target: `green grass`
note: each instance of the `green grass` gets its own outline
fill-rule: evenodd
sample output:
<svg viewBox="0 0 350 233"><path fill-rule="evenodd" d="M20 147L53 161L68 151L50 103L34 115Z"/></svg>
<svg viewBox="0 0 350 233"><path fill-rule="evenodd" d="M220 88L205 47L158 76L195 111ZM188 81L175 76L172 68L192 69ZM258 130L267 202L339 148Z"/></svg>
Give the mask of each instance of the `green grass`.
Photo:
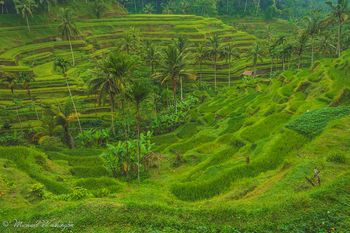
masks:
<svg viewBox="0 0 350 233"><path fill-rule="evenodd" d="M314 137L320 134L330 121L346 116L350 115L350 108L346 107L339 107L337 108L326 108L320 109L305 113L295 119L287 125L287 127L296 131L306 136L310 137Z"/></svg>
<svg viewBox="0 0 350 233"><path fill-rule="evenodd" d="M347 78L350 50L337 60L319 60L313 68L297 71L290 70L272 79L257 78L243 81L239 79L240 73L251 66L250 62L241 60L232 63L233 81L231 88L227 87L227 76L228 66L224 60L219 62L218 77L223 88L216 94L207 94L204 102L190 111L188 122L169 133L154 137L155 151L161 156L159 168L151 169L148 175L143 176L140 185L134 180L130 181L124 177L113 178L104 167L99 155L106 149L102 148L93 149L81 148L73 149L59 148L55 151L45 151L34 146L10 147L0 147L0 221L18 219L30 222L40 219L74 223L73 232L312 232L347 232L350 226L349 210L349 151L350 125L348 93L350 83ZM165 15L130 15L122 17L93 20L77 20L85 41L76 41L77 66L69 70L68 77L83 120L102 120L109 125L110 115L107 105L94 112L94 100L86 94L85 75L94 64L87 59L114 49L121 32L131 26L139 27L143 33L142 37L159 42L163 47L177 35L186 34L194 41L204 43L207 36L216 30L225 41L233 40L241 49L249 49L256 37L237 30L216 19L193 16ZM0 52L0 62L10 62L1 66L18 72L25 63L36 76L36 81L32 83L32 94L39 103L57 104L66 100L67 92L62 76L53 70L52 55L61 55L69 59L71 55L66 42L42 42L33 40L53 35L57 25L49 24L45 30L39 32L41 25L33 25L33 33L30 37L23 27L16 26L17 22L13 22L0 29L0 41L5 41L16 35L23 37L23 43L9 44L9 48ZM10 90L1 85L1 122L9 118L16 129L20 128ZM30 102L25 91L20 86L15 89L15 97L23 100L19 113L25 127L40 125L40 121L35 121L33 110L26 106ZM28 197L30 185L39 183L43 185L46 195L44 200L34 202ZM77 187L84 188L89 195L82 200L68 201L63 198L75 192ZM213 80L213 64L209 61L203 65L202 73L205 81L210 84ZM243 19L243 23L258 31L254 34L259 38L265 25L261 20L250 21ZM320 172L321 186L311 186L304 177L312 177L315 166ZM284 21L270 22L275 31L283 32L288 24ZM269 62L263 62L257 67L262 70L269 70ZM0 224L0 232L13 232L13 228L4 229ZM53 232L48 227L32 232ZM6 37L5 30L12 29ZM24 233L28 229L17 229ZM191 49L195 51L196 47L191 44ZM182 160L176 164L178 156Z"/></svg>

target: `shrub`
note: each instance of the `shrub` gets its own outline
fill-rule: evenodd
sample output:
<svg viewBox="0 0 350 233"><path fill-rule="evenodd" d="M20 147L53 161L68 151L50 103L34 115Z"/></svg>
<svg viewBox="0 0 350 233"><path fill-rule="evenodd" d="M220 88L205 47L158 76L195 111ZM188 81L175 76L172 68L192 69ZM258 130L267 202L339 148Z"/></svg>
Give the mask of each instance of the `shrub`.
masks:
<svg viewBox="0 0 350 233"><path fill-rule="evenodd" d="M19 145L27 143L26 142L24 138L23 134L15 132L14 133L10 133L4 134L1 136L0 137L0 145L7 146L12 146Z"/></svg>
<svg viewBox="0 0 350 233"><path fill-rule="evenodd" d="M55 150L61 147L63 147L63 144L61 140L57 137L48 136L44 136L39 139L39 144L43 149L48 150Z"/></svg>
<svg viewBox="0 0 350 233"><path fill-rule="evenodd" d="M339 107L335 108L324 108L305 113L299 116L285 126L297 132L311 138L316 136L320 134L327 125L329 121L346 116L346 115L350 114L350 107Z"/></svg>
<svg viewBox="0 0 350 233"><path fill-rule="evenodd" d="M94 196L99 198L109 196L111 193L110 189L104 188L96 190L93 192L93 194Z"/></svg>
<svg viewBox="0 0 350 233"><path fill-rule="evenodd" d="M91 196L88 191L87 189L79 187L75 187L72 191L73 192L68 195L68 200L80 200L85 198Z"/></svg>
<svg viewBox="0 0 350 233"><path fill-rule="evenodd" d="M41 184L37 183L39 184L34 184L30 187L29 194L32 197L36 199L43 199L44 197L44 188L45 186Z"/></svg>
<svg viewBox="0 0 350 233"><path fill-rule="evenodd" d="M327 161L330 162L342 164L345 164L346 163L346 159L345 155L337 153L333 153L335 154L332 154L327 157Z"/></svg>

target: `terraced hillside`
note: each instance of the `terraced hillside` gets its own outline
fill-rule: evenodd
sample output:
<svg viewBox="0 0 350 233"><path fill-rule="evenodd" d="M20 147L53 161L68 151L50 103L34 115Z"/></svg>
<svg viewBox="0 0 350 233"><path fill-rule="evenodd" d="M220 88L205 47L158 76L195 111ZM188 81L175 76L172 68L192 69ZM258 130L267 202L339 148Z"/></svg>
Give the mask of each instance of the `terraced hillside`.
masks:
<svg viewBox="0 0 350 233"><path fill-rule="evenodd" d="M205 18L197 16L175 15L131 15L121 17L95 20L82 20L77 23L81 35L71 42L73 47L77 61L77 65L68 71L68 79L72 92L77 98L78 111L82 114L82 120L94 118L108 118L107 107L97 108L92 97L87 94L86 81L89 74L89 70L95 67L96 61L111 51L121 46L124 32L132 27L140 29L142 40L154 42L158 47L163 47L179 36L186 36L191 43L191 49L195 54L199 45L206 45L208 37L214 33L218 33L224 45L232 42L241 52L241 59L234 59L231 63L233 80L239 78L244 70L251 69L251 60L244 57L245 53L250 50L256 39L255 37L225 24L214 18ZM58 56L71 61L70 47L69 43L58 38L57 33L57 25L53 24L46 25L34 25L30 34L26 32L26 28L21 26L5 27L0 27L0 38L5 43L0 43L0 72L10 72L14 73L27 72L35 75L35 81L31 82L31 93L36 106L30 100L24 87L20 84L15 85L13 94L7 84L4 80L0 87L0 103L1 113L0 124L4 122L5 117L12 124L14 128L39 127L41 122L37 120L37 113L41 114L41 104L51 104L60 102L69 95L65 78L53 69L53 60ZM202 64L194 64L193 72L205 82L211 84L214 79L214 66L212 62L207 61ZM217 77L219 85L226 85L228 77L228 65L226 60L222 58L218 63ZM268 61L258 63L258 73L263 74L271 69ZM277 69L281 64L276 64Z"/></svg>
<svg viewBox="0 0 350 233"><path fill-rule="evenodd" d="M173 132L155 137L156 151L162 155L160 169L154 169L140 185L109 179L99 164L98 150L66 150L51 152L41 152L32 148L12 147L0 149L1 176L0 185L2 192L0 216L7 219L20 219L31 221L44 218L51 221L74 222L74 230L81 232L279 232L347 232L350 227L349 211L350 195L349 169L350 163L349 141L350 111L349 101L350 82L347 76L350 70L350 51L346 51L340 59L325 59L316 63L311 69L285 72L274 79L257 79L236 82L234 86L209 99L197 108L193 109L187 123ZM27 187L35 182L44 185L49 194L46 200L37 202L27 197ZM76 186L91 189L82 201L72 201L76 194ZM40 232L49 232L49 229L40 229ZM8 156L16 151L17 156Z"/></svg>

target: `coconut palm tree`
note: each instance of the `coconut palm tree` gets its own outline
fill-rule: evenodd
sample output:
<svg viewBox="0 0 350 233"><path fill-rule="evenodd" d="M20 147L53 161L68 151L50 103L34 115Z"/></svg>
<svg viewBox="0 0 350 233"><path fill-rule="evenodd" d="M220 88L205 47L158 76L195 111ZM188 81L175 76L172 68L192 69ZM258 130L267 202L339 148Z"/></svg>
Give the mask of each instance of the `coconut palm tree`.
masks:
<svg viewBox="0 0 350 233"><path fill-rule="evenodd" d="M18 79L14 74L10 73L0 73L0 77L3 84L4 83L10 90L13 98L12 100L14 104L16 107L16 113L19 123L22 129L22 123L20 118L18 108L19 110L20 101L16 99L15 98L15 93L14 91L18 81Z"/></svg>
<svg viewBox="0 0 350 233"><path fill-rule="evenodd" d="M336 23L338 27L337 32L337 52L338 58L341 54L342 47L341 40L342 34L342 30L344 23L348 20L350 11L349 12L348 4L348 0L337 0L336 3L335 3L331 1L326 1L326 3L331 9L331 13L326 20L326 21Z"/></svg>
<svg viewBox="0 0 350 233"><path fill-rule="evenodd" d="M175 45L179 52L179 55L184 57L181 59L187 60L188 58L188 41L186 37L182 36L181 36L177 38L175 42ZM184 75L180 75L180 96L182 102L183 100L183 81Z"/></svg>
<svg viewBox="0 0 350 233"><path fill-rule="evenodd" d="M64 140L70 149L74 148L75 146L74 138L73 137L70 130L70 124L76 120L77 118L78 120L78 116L76 113L72 113L71 109L68 103L66 103L65 107L62 109L59 105L58 108L54 110L56 112L55 116L56 124L61 126L63 130L64 134Z"/></svg>
<svg viewBox="0 0 350 233"><path fill-rule="evenodd" d="M15 0L15 5L17 13L22 15L22 17L26 19L27 27L27 28L30 33L29 17L32 16L33 12L33 9L37 7L37 5L34 0Z"/></svg>
<svg viewBox="0 0 350 233"><path fill-rule="evenodd" d="M173 102L175 110L176 113L177 111L177 84L179 81L181 76L189 76L189 74L187 68L186 57L182 54L179 51L176 46L171 44L164 51L161 64L160 65L160 72L155 76L161 78L163 83L170 81L172 82L173 96Z"/></svg>
<svg viewBox="0 0 350 233"><path fill-rule="evenodd" d="M94 5L93 5L96 18L98 18L98 20L106 9L106 5L104 1L105 0L94 0Z"/></svg>
<svg viewBox="0 0 350 233"><path fill-rule="evenodd" d="M107 94L110 102L111 118L111 124L112 132L114 136L116 135L115 130L115 122L114 118L116 101L117 94L121 96L123 102L126 92L128 79L130 76L134 67L134 61L129 57L125 54L121 53L111 54L99 64L97 71L94 76L89 82L89 86L92 92L98 93L99 102L101 102Z"/></svg>
<svg viewBox="0 0 350 233"><path fill-rule="evenodd" d="M199 76L198 80L199 84L200 84L202 80L202 71L203 59L204 61L207 57L206 58L207 53L204 46L201 44L200 43L197 47L196 52L194 55L195 62L199 67L199 72L198 70Z"/></svg>
<svg viewBox="0 0 350 233"><path fill-rule="evenodd" d="M50 13L51 9L52 6L56 4L57 4L57 0L39 0L39 3L42 5L46 5L47 12Z"/></svg>
<svg viewBox="0 0 350 233"><path fill-rule="evenodd" d="M283 70L285 70L286 63L288 62L288 69L290 64L290 59L291 59L294 48L292 44L288 43L289 44L284 45L281 50L280 53L281 58L283 66Z"/></svg>
<svg viewBox="0 0 350 233"><path fill-rule="evenodd" d="M149 65L151 70L151 74L153 75L155 71L155 67L157 63L159 63L160 54L156 47L150 42L148 40L145 45L144 58L145 62Z"/></svg>
<svg viewBox="0 0 350 233"><path fill-rule="evenodd" d="M217 62L222 54L221 42L218 34L216 33L215 33L210 37L208 39L208 45L207 56L213 63L214 61L214 85L216 91L217 85Z"/></svg>
<svg viewBox="0 0 350 233"><path fill-rule="evenodd" d="M33 75L29 73L28 73L23 72L19 73L18 79L21 83L22 81L23 86L27 91L27 93L30 99L31 99L31 96L30 83L35 80L34 75Z"/></svg>
<svg viewBox="0 0 350 233"><path fill-rule="evenodd" d="M126 53L130 54L137 55L140 53L142 45L141 33L139 29L134 27L130 27L124 34L122 38L121 47Z"/></svg>
<svg viewBox="0 0 350 233"><path fill-rule="evenodd" d="M253 72L253 76L255 77L257 72L257 65L258 61L263 61L263 59L262 58L264 53L262 48L260 44L257 41L254 46L250 51L248 54L248 59L252 61Z"/></svg>
<svg viewBox="0 0 350 233"><path fill-rule="evenodd" d="M321 22L319 18L320 17L313 16L315 17L306 17L305 19L307 24L306 31L307 35L310 37L311 41L310 40L311 48L311 66L314 64L315 40L320 31L321 26Z"/></svg>
<svg viewBox="0 0 350 233"><path fill-rule="evenodd" d="M202 68L203 62L206 58L207 60L205 48L202 44L199 44L197 47L197 48L196 52L194 56L195 56L195 61L196 63L199 67L199 84L202 80Z"/></svg>
<svg viewBox="0 0 350 233"><path fill-rule="evenodd" d="M146 82L141 80L138 80L134 82L130 91L130 96L133 100L135 103L136 111L137 131L137 141L138 139L137 148L138 146L137 153L137 160L138 166L137 164L138 169L137 172L139 185L140 183L140 168L141 148L141 127L140 129L141 121L142 119L140 110L141 104L148 96L150 92L150 90L147 83Z"/></svg>
<svg viewBox="0 0 350 233"><path fill-rule="evenodd" d="M80 34L79 33L79 32L76 25L75 24L72 15L71 10L67 8L63 8L60 10L60 14L61 22L58 27L59 35L60 33L61 38L69 41L70 48L72 57L72 65L75 66L75 58L72 44L71 39Z"/></svg>
<svg viewBox="0 0 350 233"><path fill-rule="evenodd" d="M27 90L27 92L28 96L31 101L33 105L34 109L37 119L38 120L39 120L39 116L36 107L35 102L34 102L32 97L31 94L30 86L31 82L35 80L34 75L28 73L20 72L18 78L19 82L22 82L23 87Z"/></svg>
<svg viewBox="0 0 350 233"><path fill-rule="evenodd" d="M152 5L154 4L149 3L145 5L143 9L143 12L146 14L152 14L155 10L154 6Z"/></svg>
<svg viewBox="0 0 350 233"><path fill-rule="evenodd" d="M179 51L179 52L183 54L187 53L188 47L188 40L185 36L182 36L178 37L175 41L175 45Z"/></svg>
<svg viewBox="0 0 350 233"><path fill-rule="evenodd" d="M4 10L5 2L4 0L0 0L1 10L2 14L4 14Z"/></svg>
<svg viewBox="0 0 350 233"><path fill-rule="evenodd" d="M302 65L302 60L306 45L308 40L308 36L306 32L303 29L299 34L297 40L297 42L295 48L296 53L298 57L298 70Z"/></svg>
<svg viewBox="0 0 350 233"><path fill-rule="evenodd" d="M229 69L228 74L228 82L229 88L231 85L231 66L232 60L236 58L236 59L240 57L240 53L237 48L236 49L232 43L225 45L222 50L223 56L225 57L226 61L228 64Z"/></svg>
<svg viewBox="0 0 350 233"><path fill-rule="evenodd" d="M57 57L54 62L54 69L62 73L65 79L67 88L69 93L70 97L77 119L80 132L80 133L84 132L82 130L80 119L75 102L72 94L68 78L67 74L68 66L70 65L69 61L65 60L64 58L58 57Z"/></svg>
<svg viewBox="0 0 350 233"><path fill-rule="evenodd" d="M10 90L12 94L13 96L14 94L14 90L16 86L18 80L16 76L14 74L10 73L0 73L0 76L3 83L7 85L7 86Z"/></svg>

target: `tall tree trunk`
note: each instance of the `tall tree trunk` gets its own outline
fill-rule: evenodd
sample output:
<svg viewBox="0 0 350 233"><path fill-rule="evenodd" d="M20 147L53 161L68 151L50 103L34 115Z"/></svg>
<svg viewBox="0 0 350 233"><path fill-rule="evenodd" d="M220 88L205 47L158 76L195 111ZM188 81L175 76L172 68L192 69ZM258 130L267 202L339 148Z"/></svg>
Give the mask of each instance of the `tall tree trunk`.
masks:
<svg viewBox="0 0 350 233"><path fill-rule="evenodd" d="M115 104L114 101L114 97L111 93L109 96L110 96L110 100L111 116L111 127L113 136L116 136L115 128L114 113Z"/></svg>
<svg viewBox="0 0 350 233"><path fill-rule="evenodd" d="M311 55L311 66L313 66L314 62L314 38L312 38L311 43L311 50L312 48Z"/></svg>
<svg viewBox="0 0 350 233"><path fill-rule="evenodd" d="M337 47L337 54L339 58L341 55L341 39L342 25L340 21L339 20L338 29L338 33L337 31L338 36Z"/></svg>
<svg viewBox="0 0 350 233"><path fill-rule="evenodd" d="M172 79L173 85L172 83L173 87L173 99L174 103L175 113L177 113L177 97L176 99L177 85L176 79L174 76Z"/></svg>
<svg viewBox="0 0 350 233"><path fill-rule="evenodd" d="M256 15L257 17L259 12L260 6L260 0L258 0L256 10Z"/></svg>
<svg viewBox="0 0 350 233"><path fill-rule="evenodd" d="M66 143L70 149L73 149L75 146L74 140L70 132L68 125L66 125L63 127L64 131L64 136Z"/></svg>
<svg viewBox="0 0 350 233"><path fill-rule="evenodd" d="M70 47L72 58L72 64L74 68L75 65L75 58L73 49L71 41L70 35L68 35L68 39L69 41Z"/></svg>
<svg viewBox="0 0 350 233"><path fill-rule="evenodd" d="M181 75L180 77L180 89L181 101L183 101L183 79Z"/></svg>
<svg viewBox="0 0 350 233"><path fill-rule="evenodd" d="M65 75L67 88L69 92L70 98L72 102L73 106L77 119L80 132L81 133L83 132L82 129L79 115L78 114L78 113L75 102L73 98L69 83L66 74Z"/></svg>
<svg viewBox="0 0 350 233"><path fill-rule="evenodd" d="M226 0L226 10L228 16L229 14L229 0Z"/></svg>
<svg viewBox="0 0 350 233"><path fill-rule="evenodd" d="M136 115L137 121L137 129L138 145L138 164L137 168L138 168L137 174L138 178L138 183L140 186L140 161L141 153L140 130L140 123L141 119L140 112L140 103L138 102L136 103L137 117Z"/></svg>
<svg viewBox="0 0 350 233"><path fill-rule="evenodd" d="M31 95L31 93L30 88L28 83L27 89L27 93L29 97L29 98L31 101L33 105L37 120L40 120L39 117L36 107L35 103Z"/></svg>
<svg viewBox="0 0 350 233"><path fill-rule="evenodd" d="M214 88L216 92L217 86L217 59L216 57L214 62L215 64L214 63L215 68L213 69L215 69L214 78Z"/></svg>
<svg viewBox="0 0 350 233"><path fill-rule="evenodd" d="M124 97L121 102L122 102L122 112L124 120L124 130L125 140L128 141L129 139L128 123L126 117L125 106Z"/></svg>
<svg viewBox="0 0 350 233"><path fill-rule="evenodd" d="M270 78L272 78L273 69L273 65L274 61L273 56L271 56L271 60L270 73Z"/></svg>
<svg viewBox="0 0 350 233"><path fill-rule="evenodd" d="M199 84L201 84L202 78L202 64L200 61L199 66Z"/></svg>
<svg viewBox="0 0 350 233"><path fill-rule="evenodd" d="M245 1L244 13L246 13L248 2L248 0Z"/></svg>
<svg viewBox="0 0 350 233"><path fill-rule="evenodd" d="M228 83L229 87L231 87L231 63L229 60L229 70Z"/></svg>
<svg viewBox="0 0 350 233"><path fill-rule="evenodd" d="M26 20L27 26L28 31L31 32L29 22L28 16L25 16Z"/></svg>

